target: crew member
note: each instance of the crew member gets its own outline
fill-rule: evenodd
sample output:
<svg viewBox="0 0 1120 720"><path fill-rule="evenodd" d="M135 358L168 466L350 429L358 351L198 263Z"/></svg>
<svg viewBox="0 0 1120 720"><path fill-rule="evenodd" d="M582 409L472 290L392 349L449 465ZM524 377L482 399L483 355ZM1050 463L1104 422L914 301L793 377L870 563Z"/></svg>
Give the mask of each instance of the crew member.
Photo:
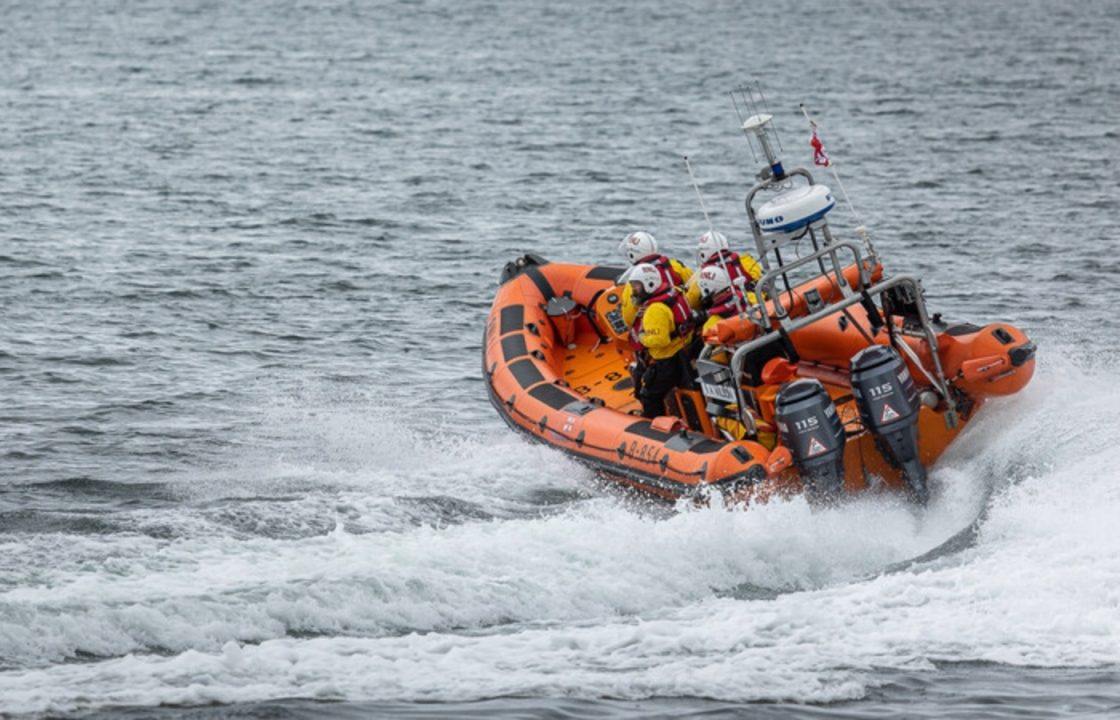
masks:
<svg viewBox="0 0 1120 720"><path fill-rule="evenodd" d="M673 285L655 265L641 262L629 271L628 285L637 303L637 311L630 332L631 345L636 354L635 389L644 417L651 418L664 415L664 398L676 387L692 387L691 370L687 350L692 338L695 314L682 289Z"/></svg>
<svg viewBox="0 0 1120 720"><path fill-rule="evenodd" d="M624 284L621 295L623 318L627 325L631 325L637 312L637 305L634 301L627 279L634 267L641 263L651 264L661 273L663 278L673 287L687 288L689 302L693 308L699 308L699 290L693 290L690 282L694 272L682 262L659 252L657 242L652 234L642 231L636 231L626 236L619 245L619 249L632 267L619 279L619 284Z"/></svg>
<svg viewBox="0 0 1120 720"><path fill-rule="evenodd" d="M690 279L692 275L692 270L679 260L673 259L659 252L657 242L652 234L642 231L638 231L628 234L619 245L619 249L624 255L631 266L643 263L650 263L666 274L673 287L683 287Z"/></svg>
<svg viewBox="0 0 1120 720"><path fill-rule="evenodd" d="M702 300L702 313L707 318L702 329L702 335L723 319L734 317L756 301L755 293L746 291L741 287L732 284L728 273L722 266L709 264L695 273ZM738 404L729 404L713 418L715 424L729 438L738 440L747 437L747 427L739 420ZM745 411L751 415L757 432L753 438L771 450L775 446L777 437L773 425L762 419L749 404ZM727 365L730 360L728 352L720 350L712 354L711 360Z"/></svg>
<svg viewBox="0 0 1120 720"><path fill-rule="evenodd" d="M701 334L705 333L722 319L734 317L751 305L757 300L755 294L733 285L727 271L719 265L707 265L697 272L697 283L701 298L702 312L706 319Z"/></svg>
<svg viewBox="0 0 1120 720"><path fill-rule="evenodd" d="M707 267L718 267L725 270L733 285L738 288L740 298L747 297L747 291L753 291L756 280L762 276L762 266L750 255L745 253L741 255L730 250L727 238L719 231L710 230L699 237L697 245L697 273L693 275L685 290L692 306L703 314L705 310L701 290L698 283L699 271ZM691 348L690 355L695 358L701 352L702 344L698 338ZM753 302L755 296L753 292L748 295Z"/></svg>
<svg viewBox="0 0 1120 720"><path fill-rule="evenodd" d="M698 269L708 266L718 266L726 270L732 284L745 291L754 289L755 282L762 277L763 269L757 260L748 253L739 254L730 250L727 237L717 231L709 231L701 235L698 241L697 260Z"/></svg>

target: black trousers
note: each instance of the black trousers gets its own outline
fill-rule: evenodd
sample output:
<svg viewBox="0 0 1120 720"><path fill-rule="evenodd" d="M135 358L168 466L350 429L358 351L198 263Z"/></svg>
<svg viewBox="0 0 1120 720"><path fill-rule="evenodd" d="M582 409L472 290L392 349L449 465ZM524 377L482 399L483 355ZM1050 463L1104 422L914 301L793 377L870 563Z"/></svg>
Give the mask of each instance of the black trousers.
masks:
<svg viewBox="0 0 1120 720"><path fill-rule="evenodd" d="M639 367L641 373L637 391L637 396L642 406L642 417L653 418L665 414L665 398L675 388L680 387L689 388L693 386L692 372L687 351L683 350L672 357L660 360L645 359L643 367Z"/></svg>

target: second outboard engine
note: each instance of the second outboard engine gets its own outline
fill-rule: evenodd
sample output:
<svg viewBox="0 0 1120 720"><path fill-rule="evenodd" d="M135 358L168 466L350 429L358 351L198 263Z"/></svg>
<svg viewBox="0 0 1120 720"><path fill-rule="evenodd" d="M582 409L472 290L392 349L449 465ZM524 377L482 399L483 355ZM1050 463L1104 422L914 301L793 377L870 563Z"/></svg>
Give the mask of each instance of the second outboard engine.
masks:
<svg viewBox="0 0 1120 720"><path fill-rule="evenodd" d="M814 379L800 379L784 385L778 393L775 406L777 423L783 445L790 450L797 468L806 485L811 499L837 498L842 490L844 479L844 461L845 431L832 400L821 383Z"/></svg>
<svg viewBox="0 0 1120 720"><path fill-rule="evenodd" d="M882 345L872 345L859 352L851 359L851 386L858 405L863 425L873 436L879 450L892 466L902 470L913 501L923 505L928 501L927 473L919 458L918 443L918 418L920 405L915 384L903 360L893 348Z"/></svg>

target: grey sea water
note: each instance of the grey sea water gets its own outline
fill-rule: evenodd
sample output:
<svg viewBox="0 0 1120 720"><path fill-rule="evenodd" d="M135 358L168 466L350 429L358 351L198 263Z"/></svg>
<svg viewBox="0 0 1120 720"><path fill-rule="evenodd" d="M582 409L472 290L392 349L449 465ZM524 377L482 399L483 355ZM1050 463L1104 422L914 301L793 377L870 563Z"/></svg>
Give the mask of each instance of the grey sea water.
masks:
<svg viewBox="0 0 1120 720"><path fill-rule="evenodd" d="M528 717L1046 717L1120 714L1120 454L1119 255L1116 212L1120 211L1120 7L1114 2L422 2L12 2L0 12L0 716L253 718L491 716ZM800 101L819 114L824 139L891 270L921 273L934 309L956 319L1014 321L1040 343L1040 369L1027 393L989 407L934 472L934 506L922 518L882 498L816 514L798 500L743 513L657 511L601 489L585 469L512 435L490 409L479 373L479 337L502 264L525 251L570 261L610 261L624 233L649 228L670 252L687 258L704 224L679 156L692 157L717 226L744 243L743 195L754 168L725 91L748 79L762 80L790 163L810 160ZM910 564L978 519L969 536ZM855 224L836 211L841 233Z"/></svg>

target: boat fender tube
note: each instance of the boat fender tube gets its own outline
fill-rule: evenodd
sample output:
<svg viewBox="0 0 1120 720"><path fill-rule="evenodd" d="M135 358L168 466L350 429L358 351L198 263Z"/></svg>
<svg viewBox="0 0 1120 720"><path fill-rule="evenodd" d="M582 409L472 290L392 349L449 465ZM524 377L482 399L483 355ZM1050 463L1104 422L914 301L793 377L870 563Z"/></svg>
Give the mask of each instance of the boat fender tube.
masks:
<svg viewBox="0 0 1120 720"><path fill-rule="evenodd" d="M925 506L929 497L926 471L920 460L918 450L918 420L921 402L915 384L904 361L894 349L883 345L872 345L856 354L851 361L851 387L859 409L863 425L873 435L878 448L886 460L894 467L903 471L912 501Z"/></svg>
<svg viewBox="0 0 1120 720"><path fill-rule="evenodd" d="M776 419L781 438L781 444L789 449L793 457L794 464L805 484L810 500L831 500L839 496L843 488L845 432L832 400L820 381L815 379L800 379L783 385L776 398Z"/></svg>

